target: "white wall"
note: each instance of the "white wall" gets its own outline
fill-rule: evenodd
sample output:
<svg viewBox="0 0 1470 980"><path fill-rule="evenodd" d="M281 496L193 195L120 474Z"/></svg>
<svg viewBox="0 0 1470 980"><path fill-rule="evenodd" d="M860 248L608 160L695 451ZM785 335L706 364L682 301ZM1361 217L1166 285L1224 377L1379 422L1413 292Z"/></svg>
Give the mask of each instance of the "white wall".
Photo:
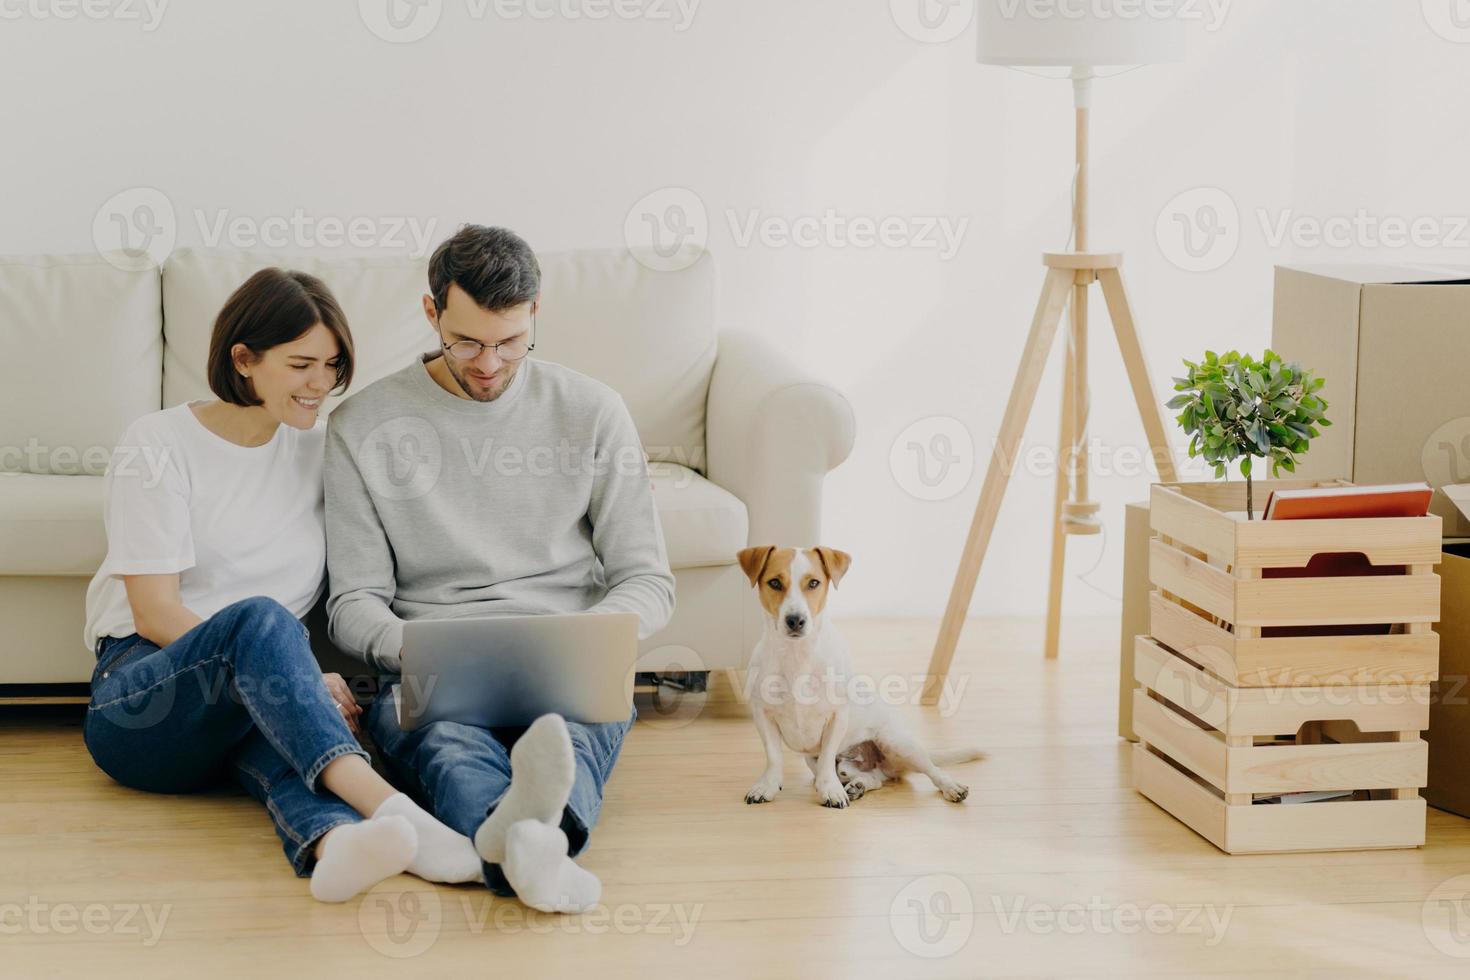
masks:
<svg viewBox="0 0 1470 980"><path fill-rule="evenodd" d="M675 186L696 193L722 264L723 322L757 328L840 384L854 401L861 429L854 457L830 478L825 540L857 556L840 602L847 613L937 614L943 607L984 467L945 501L923 502L903 489L914 469L889 466L894 439L915 421L953 416L984 458L995 435L1041 277L1038 252L1066 244L1072 130L1069 85L975 64L973 26L948 44L911 39L882 0L642 0L619 0L647 18L505 17L470 0L441 0L438 26L416 43L387 43L364 25L383 0L170 1L157 22L141 0L51 0L0 0L0 67L4 152L0 154L0 253L89 250L99 209L117 193L149 186L167 195L181 244L200 244L220 217L366 219L374 235L409 217L441 237L465 220L512 225L540 249L622 245L628 211L648 193ZM1184 357L1209 347L1259 350L1268 342L1272 264L1377 259L1467 264L1465 159L1470 158L1470 49L1446 0L1238 0L1197 3L1206 22L1192 26L1190 59L1097 83L1095 99L1093 245L1120 247L1158 390ZM973 611L1038 613L1044 604L1052 480L1046 472L1017 472L981 580ZM794 220L831 211L845 218L969 221L959 249L857 247L840 239L813 249L737 243L727 214ZM1095 476L1108 534L1072 540L1067 611L1102 613L1117 606L1122 502L1146 495L1148 474ZM1444 248L1380 247L1363 231L1342 248L1269 239L1285 208L1293 218L1432 218ZM1092 434L1112 452L1142 440L1099 301L1092 346ZM1154 228L1223 198L1238 210L1198 273L1172 263ZM1046 447L1056 437L1059 359L1052 358L1026 443ZM537 0L538 8L588 12L577 0ZM291 248L318 248L316 239L295 235ZM1181 191L1215 188L1172 205Z"/></svg>

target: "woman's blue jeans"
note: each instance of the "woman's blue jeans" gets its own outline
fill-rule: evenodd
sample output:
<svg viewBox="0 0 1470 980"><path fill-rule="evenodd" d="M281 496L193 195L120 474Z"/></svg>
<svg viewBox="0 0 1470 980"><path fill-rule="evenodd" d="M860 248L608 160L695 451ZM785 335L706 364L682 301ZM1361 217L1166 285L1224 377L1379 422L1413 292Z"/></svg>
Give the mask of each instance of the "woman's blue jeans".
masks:
<svg viewBox="0 0 1470 980"><path fill-rule="evenodd" d="M335 759L350 754L370 759L351 733L326 688L304 625L279 603L266 597L251 597L228 606L162 649L138 635L102 639L92 682L92 696L83 727L86 746L101 770L128 787L159 793L184 793L210 786L229 773L268 809L286 854L299 876L310 874L315 842L331 828L362 819L358 813L335 795L317 785L322 770Z"/></svg>

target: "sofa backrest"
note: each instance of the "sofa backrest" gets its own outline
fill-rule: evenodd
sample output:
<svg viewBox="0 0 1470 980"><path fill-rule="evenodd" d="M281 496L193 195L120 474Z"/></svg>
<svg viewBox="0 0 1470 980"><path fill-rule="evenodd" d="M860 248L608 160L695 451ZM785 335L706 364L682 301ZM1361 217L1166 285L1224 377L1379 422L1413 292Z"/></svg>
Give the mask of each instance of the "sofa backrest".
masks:
<svg viewBox="0 0 1470 980"><path fill-rule="evenodd" d="M557 362L605 382L623 395L651 458L705 470L705 403L715 355L715 272L708 254L681 272L652 271L623 249L541 254L543 292L534 357ZM272 265L305 271L324 279L340 302L353 332L358 361L351 393L406 365L438 343L422 312L421 297L427 290L427 259L301 256L257 250L181 249L167 258L162 271L164 408L186 401L210 398L205 369L210 334L217 314L232 291L257 270ZM328 412L343 396L336 396L325 407Z"/></svg>
<svg viewBox="0 0 1470 980"><path fill-rule="evenodd" d="M230 249L180 249L166 259L162 270L163 322L163 403L166 408L188 401L214 399L207 380L207 358L214 322L227 299L243 282L260 269L275 266L299 270L322 278L337 297L352 330L356 353L355 390L407 364L417 353L433 348L433 334L417 305L424 273L422 264L395 258L327 258ZM340 394L328 399L324 410L328 412L344 397Z"/></svg>
<svg viewBox="0 0 1470 980"><path fill-rule="evenodd" d="M100 476L118 439L131 420L161 407L162 367L161 301L158 269L147 262L110 262L95 253L75 256L23 256L0 258L0 395L0 472Z"/></svg>

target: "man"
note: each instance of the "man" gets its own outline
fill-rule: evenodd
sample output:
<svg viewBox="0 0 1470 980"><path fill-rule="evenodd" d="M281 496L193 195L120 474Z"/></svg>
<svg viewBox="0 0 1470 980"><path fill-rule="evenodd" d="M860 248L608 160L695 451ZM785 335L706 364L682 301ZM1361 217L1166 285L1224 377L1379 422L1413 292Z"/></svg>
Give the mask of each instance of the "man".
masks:
<svg viewBox="0 0 1470 980"><path fill-rule="evenodd" d="M389 675L399 673L405 619L585 611L637 613L643 638L664 627L673 612L674 586L639 436L621 398L608 386L562 366L531 359L540 291L540 267L528 244L509 230L469 225L439 246L432 257L423 308L443 348L375 383L344 402L330 417L325 466L330 631L335 644ZM548 714L520 733L440 721L408 734L400 729L395 708L396 678L388 679L368 714L368 727L392 770L444 823L474 839L490 889L546 911L583 911L599 901L601 882L569 859L584 850L600 809L602 792L631 722L581 726Z"/></svg>

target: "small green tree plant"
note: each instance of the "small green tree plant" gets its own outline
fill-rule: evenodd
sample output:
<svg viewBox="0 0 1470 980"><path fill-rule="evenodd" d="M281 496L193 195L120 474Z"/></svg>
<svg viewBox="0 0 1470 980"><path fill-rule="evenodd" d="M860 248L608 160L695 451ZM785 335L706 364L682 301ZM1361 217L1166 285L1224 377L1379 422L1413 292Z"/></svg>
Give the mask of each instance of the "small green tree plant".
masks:
<svg viewBox="0 0 1470 980"><path fill-rule="evenodd" d="M1331 424L1324 414L1329 405L1318 393L1325 382L1295 362L1287 362L1269 349L1259 361L1232 350L1222 356L1207 350L1201 363L1183 361L1189 371L1185 377L1175 378L1174 391L1181 392L1167 403L1168 408L1182 410L1176 419L1190 437L1188 450L1190 458L1201 456L1213 466L1215 478L1226 478L1228 465L1236 460L1247 485L1247 517L1254 519L1252 482L1253 458L1269 459L1273 478L1282 470L1294 472L1298 454L1307 451L1309 441L1320 433L1317 427Z"/></svg>

